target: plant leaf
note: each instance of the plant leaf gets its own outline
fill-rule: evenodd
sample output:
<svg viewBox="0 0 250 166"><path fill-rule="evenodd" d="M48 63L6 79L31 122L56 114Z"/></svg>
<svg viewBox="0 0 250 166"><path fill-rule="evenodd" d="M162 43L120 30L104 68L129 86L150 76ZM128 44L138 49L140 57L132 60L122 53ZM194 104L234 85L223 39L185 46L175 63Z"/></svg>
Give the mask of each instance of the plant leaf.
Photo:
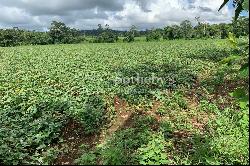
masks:
<svg viewBox="0 0 250 166"><path fill-rule="evenodd" d="M234 91L235 92L230 93L230 97L231 96L241 101L241 102L246 101L248 101L249 98L244 88L239 88Z"/></svg>
<svg viewBox="0 0 250 166"><path fill-rule="evenodd" d="M232 55L228 57L223 59L223 61L222 59L220 63L223 64L229 64L236 60L240 58L241 57L236 55Z"/></svg>
<svg viewBox="0 0 250 166"><path fill-rule="evenodd" d="M240 69L240 71L244 71L245 69L249 69L249 62L243 65L242 66Z"/></svg>
<svg viewBox="0 0 250 166"><path fill-rule="evenodd" d="M249 10L249 0L245 0L243 3L243 6L244 10L250 11Z"/></svg>

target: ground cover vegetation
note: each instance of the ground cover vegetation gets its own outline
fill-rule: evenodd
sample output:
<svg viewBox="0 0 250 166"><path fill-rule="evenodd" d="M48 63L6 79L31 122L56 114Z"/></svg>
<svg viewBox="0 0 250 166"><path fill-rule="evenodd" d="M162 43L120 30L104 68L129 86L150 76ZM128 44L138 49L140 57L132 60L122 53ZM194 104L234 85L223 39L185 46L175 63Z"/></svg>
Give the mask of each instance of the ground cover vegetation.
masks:
<svg viewBox="0 0 250 166"><path fill-rule="evenodd" d="M137 34L136 27L132 27L127 33L124 43L116 42L102 43L111 35L113 40L117 40L108 26L103 27L99 24L99 31L104 37L95 36L96 43L64 44L74 39L76 31L59 22L53 22L50 32L39 34L51 36L50 42L57 45L43 45L11 47L0 47L0 164L36 164L43 165L47 164L104 165L181 165L200 164L215 165L249 165L249 41L248 37L231 32L224 39L214 38L187 40L190 36L182 37L177 40L165 40L157 41L160 30L156 29L154 33L145 37L148 41L130 43ZM247 6L245 1L233 1L237 10L235 20L238 16L238 12ZM181 26L185 27L185 31L189 32L190 25L186 20ZM168 30L168 35L173 36L172 31ZM56 27L65 30L63 34ZM229 1L225 0L221 8Z"/></svg>
<svg viewBox="0 0 250 166"><path fill-rule="evenodd" d="M248 104L240 103L229 94L237 89L238 85L247 90L248 89L247 74L237 75L239 65L232 67L225 63L225 58L237 50L233 47L228 47L230 41L219 39L188 41L182 40L159 42L139 42L132 45L128 43L100 44L87 44L36 46L29 46L2 48L0 52L1 57L0 118L0 162L6 164L25 164L30 163L43 164L57 162L84 164L88 163L103 164L208 164L216 163L225 164L248 164ZM122 78L138 77L153 77L163 78L163 82L148 82L139 84L131 82L125 84L119 81ZM74 156L79 159L73 157L65 161L60 161L60 157L67 156L75 146L79 148Z"/></svg>

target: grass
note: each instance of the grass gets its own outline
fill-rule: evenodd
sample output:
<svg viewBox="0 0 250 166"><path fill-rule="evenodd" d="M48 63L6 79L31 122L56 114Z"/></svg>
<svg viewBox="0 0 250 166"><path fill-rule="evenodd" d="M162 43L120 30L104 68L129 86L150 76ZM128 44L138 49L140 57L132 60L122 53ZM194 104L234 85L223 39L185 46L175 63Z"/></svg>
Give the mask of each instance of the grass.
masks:
<svg viewBox="0 0 250 166"><path fill-rule="evenodd" d="M235 84L239 78L233 74L233 69L229 69L219 62L233 51L226 40L188 40L103 44L92 43L69 45L27 46L8 48L0 48L0 142L0 164L49 164L53 163L66 164L166 164L249 164L248 133L248 110L240 108L235 100L227 94L234 90L235 86L225 89L225 83ZM65 126L68 131L73 130L79 138L68 135L64 138ZM79 125L78 129L69 123L73 118ZM83 139L92 136L99 139L95 142ZM76 155L70 154L71 149L77 145ZM242 84L248 89L247 81L243 79ZM67 154L74 157L68 159L64 158ZM120 123L116 123L117 119L125 119ZM156 78L153 82L150 78ZM80 147L79 143L85 144Z"/></svg>

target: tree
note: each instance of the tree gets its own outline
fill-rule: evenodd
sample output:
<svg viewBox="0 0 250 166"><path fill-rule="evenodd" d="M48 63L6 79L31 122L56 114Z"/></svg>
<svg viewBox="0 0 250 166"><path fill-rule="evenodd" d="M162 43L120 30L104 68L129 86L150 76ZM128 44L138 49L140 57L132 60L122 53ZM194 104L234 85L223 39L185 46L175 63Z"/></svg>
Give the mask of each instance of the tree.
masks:
<svg viewBox="0 0 250 166"><path fill-rule="evenodd" d="M182 34L180 26L176 25L173 25L172 27L173 29L174 39L178 39L182 38L183 35Z"/></svg>
<svg viewBox="0 0 250 166"><path fill-rule="evenodd" d="M128 32L126 32L125 36L124 41L129 42L133 42L135 37L136 36L138 32L137 31L137 27L133 25L132 26Z"/></svg>
<svg viewBox="0 0 250 166"><path fill-rule="evenodd" d="M241 36L247 36L249 33L249 18L241 16L242 17L240 17L236 20L237 19L233 19L232 28L233 28L232 32L234 33L237 38Z"/></svg>
<svg viewBox="0 0 250 166"><path fill-rule="evenodd" d="M52 40L52 43L55 44L62 44L78 43L82 40L80 36L80 31L73 28L72 30L71 28L66 26L65 23L61 22L54 21L51 23L51 27L49 29L49 34Z"/></svg>
<svg viewBox="0 0 250 166"><path fill-rule="evenodd" d="M53 21L51 24L51 27L49 29L49 34L51 37L54 44L59 43L65 43L70 28L69 28L62 22Z"/></svg>
<svg viewBox="0 0 250 166"><path fill-rule="evenodd" d="M97 28L98 34L99 36L103 31L102 25L100 24L98 24L98 30Z"/></svg>
<svg viewBox="0 0 250 166"><path fill-rule="evenodd" d="M229 24L223 23L222 23L218 25L220 30L220 38L222 39L226 39L228 36L229 32L233 31L232 30L232 28Z"/></svg>
<svg viewBox="0 0 250 166"><path fill-rule="evenodd" d="M193 29L192 23L188 20L184 20L186 21L181 22L180 26L182 38L186 39L190 39L192 37Z"/></svg>
<svg viewBox="0 0 250 166"><path fill-rule="evenodd" d="M161 29L151 29L153 30L148 30L147 33L146 37L146 41L156 41L160 40L160 39L162 35Z"/></svg>
<svg viewBox="0 0 250 166"><path fill-rule="evenodd" d="M101 24L98 24L98 30L97 28L98 34L98 35L95 40L94 42L101 43L113 43L117 41L118 40L118 36L111 30L108 24L105 25L105 28L102 28Z"/></svg>
<svg viewBox="0 0 250 166"><path fill-rule="evenodd" d="M197 24L194 28L195 34L195 38L204 38L209 37L208 29L209 25L209 24L204 21L202 22L200 19L200 17L195 17L196 21L197 19L198 26Z"/></svg>
<svg viewBox="0 0 250 166"><path fill-rule="evenodd" d="M168 26L164 28L163 37L163 39L170 40L171 40L175 39L174 32L174 28L170 26Z"/></svg>
<svg viewBox="0 0 250 166"><path fill-rule="evenodd" d="M2 30L0 32L0 46L4 47L8 47L13 46L20 45L21 40L20 36L21 32L19 29L15 28L14 29L10 29Z"/></svg>
<svg viewBox="0 0 250 166"><path fill-rule="evenodd" d="M218 25L216 24L212 24L214 25L209 25L207 29L207 33L209 37L214 38L220 38L220 30Z"/></svg>
<svg viewBox="0 0 250 166"><path fill-rule="evenodd" d="M237 20L240 14L243 10L249 10L249 0L233 0L233 4L232 4L235 9L235 15L234 19ZM219 11L228 3L231 1L229 0L224 0L223 4L220 6Z"/></svg>

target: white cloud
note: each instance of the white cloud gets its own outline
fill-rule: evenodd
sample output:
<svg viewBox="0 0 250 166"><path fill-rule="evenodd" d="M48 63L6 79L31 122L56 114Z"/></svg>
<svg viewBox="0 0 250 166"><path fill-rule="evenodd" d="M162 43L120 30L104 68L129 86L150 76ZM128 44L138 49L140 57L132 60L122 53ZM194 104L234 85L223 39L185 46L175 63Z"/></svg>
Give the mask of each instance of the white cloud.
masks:
<svg viewBox="0 0 250 166"><path fill-rule="evenodd" d="M73 27L81 29L89 29L96 28L99 23L104 24L108 24L115 29L126 29L132 25L136 25L142 29L156 27L160 27L172 24L177 24L186 19L188 19L194 22L197 15L204 21L211 23L226 22L230 22L233 12L226 7L222 11L218 12L218 8L224 0L211 0L207 1L203 0L125 0L57 0L0 0L0 9L1 13L0 18L0 27L9 27L18 26L23 28L36 29L42 30L49 26L50 22L53 20L60 20Z"/></svg>
<svg viewBox="0 0 250 166"><path fill-rule="evenodd" d="M116 13L106 21L109 24L113 27L118 27L129 26L133 24L135 25L139 25L140 28L150 28L159 26L163 26L173 24L177 24L186 19L191 20L189 21L195 22L195 17L200 17L202 21L211 23L226 22L230 22L232 17L232 12L229 8L225 7L222 11L218 12L218 8L222 3L223 0L211 0L207 1L201 0L174 0L176 1L170 0L148 0L145 5L134 0L130 0L126 5L125 3L124 10Z"/></svg>

